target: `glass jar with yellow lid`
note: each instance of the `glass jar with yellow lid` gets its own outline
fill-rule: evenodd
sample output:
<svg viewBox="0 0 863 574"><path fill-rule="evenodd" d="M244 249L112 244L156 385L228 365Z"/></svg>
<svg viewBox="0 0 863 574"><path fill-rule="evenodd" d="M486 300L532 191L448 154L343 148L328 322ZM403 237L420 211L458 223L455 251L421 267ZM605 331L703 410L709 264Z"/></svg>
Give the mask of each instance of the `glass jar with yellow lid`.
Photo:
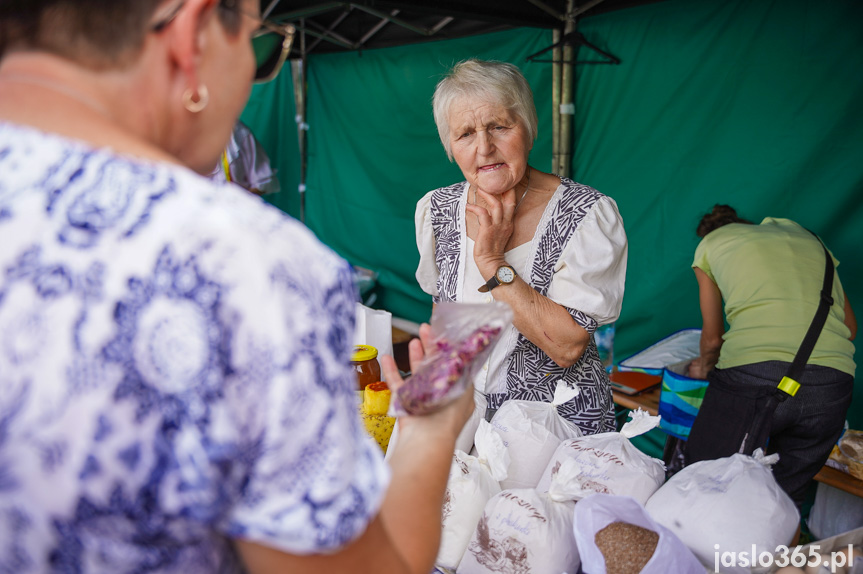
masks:
<svg viewBox="0 0 863 574"><path fill-rule="evenodd" d="M381 381L381 369L377 358L378 352L375 347L368 345L355 345L351 361L357 373L358 383L358 389L363 390L369 384L376 382Z"/></svg>

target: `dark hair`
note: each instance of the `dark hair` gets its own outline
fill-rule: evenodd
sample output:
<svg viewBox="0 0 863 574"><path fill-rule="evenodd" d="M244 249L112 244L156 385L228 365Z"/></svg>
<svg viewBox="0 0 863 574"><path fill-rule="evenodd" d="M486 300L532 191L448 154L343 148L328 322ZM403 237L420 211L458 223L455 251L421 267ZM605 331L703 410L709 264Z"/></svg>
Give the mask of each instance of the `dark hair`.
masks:
<svg viewBox="0 0 863 574"><path fill-rule="evenodd" d="M8 50L23 49L36 49L71 59L94 69L106 69L124 65L136 57L141 48L157 9L165 0L0 0L0 59ZM219 18L228 32L236 34L239 28L239 0L221 0Z"/></svg>
<svg viewBox="0 0 863 574"><path fill-rule="evenodd" d="M704 215L697 226L696 233L699 238L703 238L709 233L725 225L733 223L741 223L750 224L753 222L739 217L735 209L727 205L716 204L710 213Z"/></svg>

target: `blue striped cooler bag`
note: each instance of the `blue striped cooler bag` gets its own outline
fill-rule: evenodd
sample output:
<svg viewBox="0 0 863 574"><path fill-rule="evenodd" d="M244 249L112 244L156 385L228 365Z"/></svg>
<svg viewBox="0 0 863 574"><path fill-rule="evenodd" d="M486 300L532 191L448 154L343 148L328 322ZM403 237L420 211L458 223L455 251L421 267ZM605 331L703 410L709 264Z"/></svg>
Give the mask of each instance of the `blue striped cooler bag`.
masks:
<svg viewBox="0 0 863 574"><path fill-rule="evenodd" d="M661 416L660 428L669 435L687 441L691 429L706 392L708 382L704 380L691 378L686 375L690 360L686 360L669 366L663 369L660 399L658 411Z"/></svg>
<svg viewBox="0 0 863 574"><path fill-rule="evenodd" d="M669 335L632 356L619 363L620 371L632 370L662 376L662 380L658 412L661 416L659 428L667 434L663 457L669 471L669 476L684 466L682 448L686 441L706 391L707 381L690 378L686 376L689 363L700 355L699 346L701 329L695 328L681 329Z"/></svg>

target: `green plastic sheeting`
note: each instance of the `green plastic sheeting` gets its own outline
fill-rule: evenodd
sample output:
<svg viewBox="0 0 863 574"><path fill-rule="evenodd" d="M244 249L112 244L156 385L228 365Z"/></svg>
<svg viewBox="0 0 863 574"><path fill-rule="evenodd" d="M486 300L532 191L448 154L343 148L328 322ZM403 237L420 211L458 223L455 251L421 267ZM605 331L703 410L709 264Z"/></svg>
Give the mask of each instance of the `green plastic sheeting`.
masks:
<svg viewBox="0 0 863 574"><path fill-rule="evenodd" d="M853 0L812 3L801 0L670 0L581 19L578 26L588 40L621 59L622 64L577 66L573 177L617 200L631 242L623 312L616 326L615 357L618 361L679 329L700 326L696 281L690 267L697 240L694 230L700 216L717 203L730 203L745 217L759 222L763 216L788 217L819 233L841 263L838 270L847 293L863 317L863 263L861 257L863 202L863 69L863 4ZM551 64L525 62L525 57L552 44L549 30L520 30L369 52L310 56L308 70L309 161L306 223L327 244L351 262L379 272L378 305L415 322L428 319L431 301L415 283L416 252L413 219L415 202L428 190L463 180L458 168L447 161L433 122L430 102L435 84L453 63L469 57L510 61L519 65L533 88L540 118L539 134L530 164L547 172L551 164ZM274 158L284 191L269 200L296 217L299 162L290 73L283 73L274 83L256 87L243 117ZM859 385L849 418L855 428L863 427L863 390Z"/></svg>
<svg viewBox="0 0 863 574"><path fill-rule="evenodd" d="M278 77L271 82L254 86L248 103L240 117L250 128L267 152L281 184L281 192L267 197L271 202L292 215L299 218L300 206L298 187L300 176L300 157L297 133L296 112L289 64L286 62Z"/></svg>
<svg viewBox="0 0 863 574"><path fill-rule="evenodd" d="M758 222L765 216L788 217L817 232L840 261L839 275L859 317L863 317L863 263L859 257L863 238L859 222L863 213L863 53L863 4L851 1L828 2L727 0L698 2L671 1L584 19L579 30L624 61L620 66L578 67L576 149L573 165L574 176L617 199L631 241L623 312L616 326L616 348L619 359L676 330L700 325L696 283L690 265L698 240L693 231L699 219L715 203L733 204L744 217ZM863 389L858 377L856 397L848 416L853 427L863 428Z"/></svg>

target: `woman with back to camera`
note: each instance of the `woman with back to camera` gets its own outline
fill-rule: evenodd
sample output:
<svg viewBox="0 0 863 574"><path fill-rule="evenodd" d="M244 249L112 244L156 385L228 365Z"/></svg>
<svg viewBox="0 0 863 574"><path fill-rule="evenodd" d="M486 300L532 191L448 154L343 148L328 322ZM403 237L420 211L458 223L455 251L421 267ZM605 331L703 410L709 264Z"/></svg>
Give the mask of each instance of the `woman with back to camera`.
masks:
<svg viewBox="0 0 863 574"><path fill-rule="evenodd" d="M703 323L699 357L690 365L689 376L710 381L685 449L687 463L730 456L739 451L748 429L742 422L752 415L751 406L774 392L791 365L818 308L825 272L825 249L817 237L792 220L767 217L758 226L740 216L728 205L716 205L700 222L695 233L701 238L692 265L697 279ZM767 450L779 453L779 462L771 468L777 481L800 508L809 482L823 466L842 431L852 396L855 369L853 340L856 335L856 318L835 269L832 287L833 302L799 382L800 389L777 406L770 429ZM726 333L724 317L730 326Z"/></svg>
<svg viewBox="0 0 863 574"><path fill-rule="evenodd" d="M431 416L402 418L400 439L388 470L376 444L364 434L355 403L355 377L349 361L356 295L349 268L297 222L249 194L233 193L201 176L211 172L246 101L257 70L252 40L258 30L290 35L290 27L262 23L256 0L0 0L0 455L0 572L375 572L428 573L438 549L441 505L455 438L473 409L471 394ZM401 382L391 358L383 363L391 383ZM410 349L413 363L424 354L419 341Z"/></svg>
<svg viewBox="0 0 863 574"><path fill-rule="evenodd" d="M416 274L420 286L437 301L481 302L504 301L514 309L513 327L501 337L475 381L477 412L458 440L460 449L469 449L479 417L491 415L506 399L526 399L550 402L558 379L579 387L581 393L558 409L585 434L615 430L613 403L608 380L591 335L598 326L615 321L619 314L624 290L627 244L623 224L614 200L589 187L530 167L528 157L537 135L537 116L530 88L517 66L500 62L469 60L457 64L437 86L433 100L434 117L444 148L464 174L466 181L428 192L416 205L416 230L420 261Z"/></svg>

